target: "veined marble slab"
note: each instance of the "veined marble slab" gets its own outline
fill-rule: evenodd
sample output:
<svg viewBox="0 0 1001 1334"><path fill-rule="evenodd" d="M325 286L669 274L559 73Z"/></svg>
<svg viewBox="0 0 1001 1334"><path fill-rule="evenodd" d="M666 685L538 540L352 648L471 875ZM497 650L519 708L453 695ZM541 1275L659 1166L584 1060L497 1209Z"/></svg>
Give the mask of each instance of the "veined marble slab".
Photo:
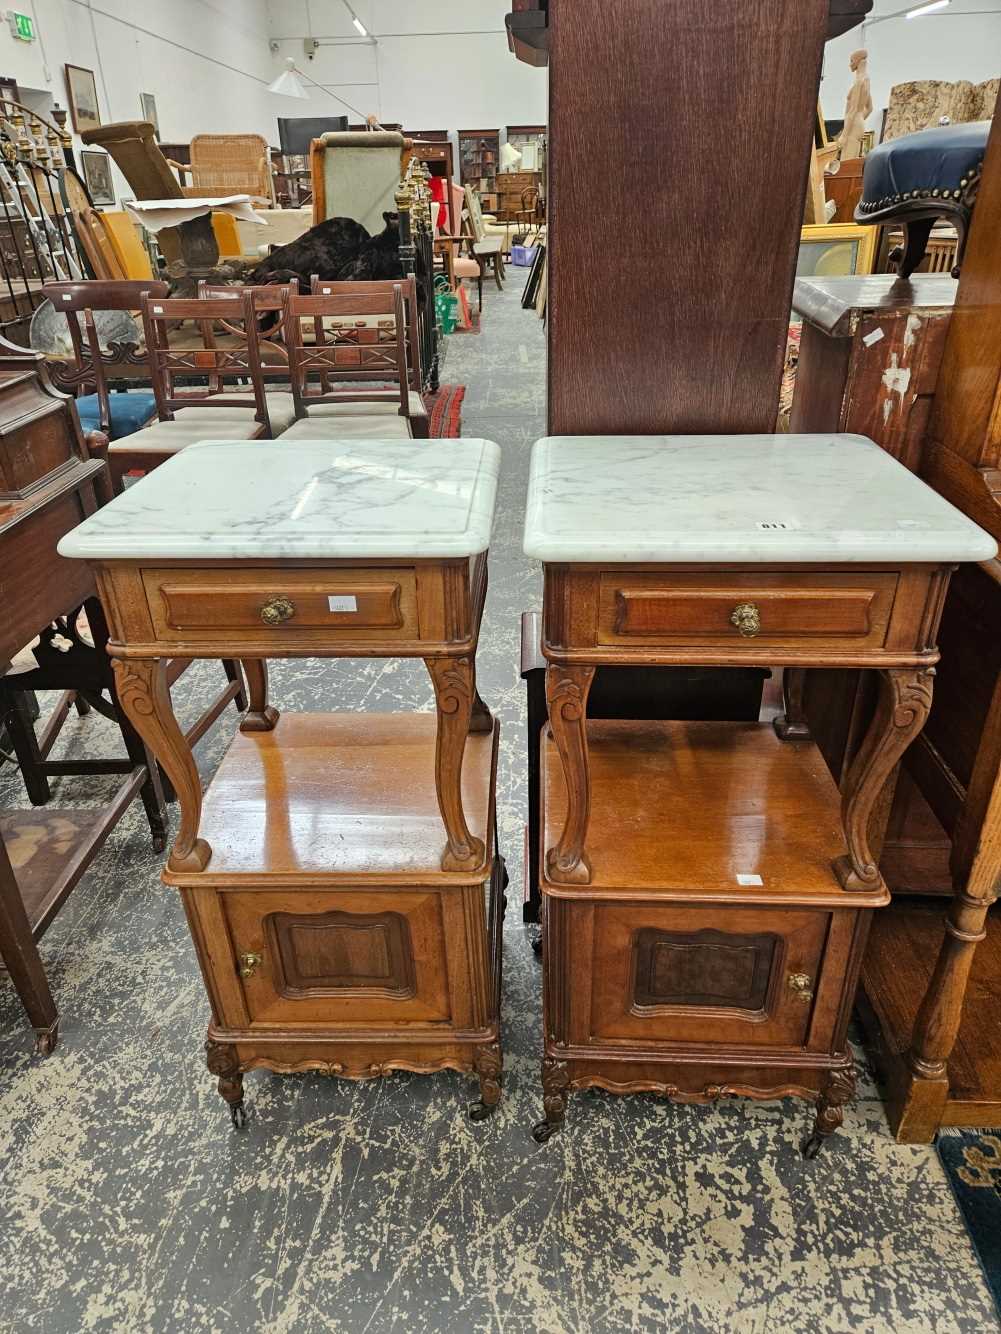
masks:
<svg viewBox="0 0 1001 1334"><path fill-rule="evenodd" d="M537 441L532 456L524 544L525 554L549 562L743 562L984 561L997 553L995 540L874 443L861 436L845 434L781 435L736 436L552 437Z"/></svg>
<svg viewBox="0 0 1001 1334"><path fill-rule="evenodd" d="M493 441L476 439L403 441L358 440L284 442L280 439L243 442L202 442L191 445L133 485L61 539L58 549L62 556L87 559L221 559L467 557L488 549L495 503L501 450Z"/></svg>

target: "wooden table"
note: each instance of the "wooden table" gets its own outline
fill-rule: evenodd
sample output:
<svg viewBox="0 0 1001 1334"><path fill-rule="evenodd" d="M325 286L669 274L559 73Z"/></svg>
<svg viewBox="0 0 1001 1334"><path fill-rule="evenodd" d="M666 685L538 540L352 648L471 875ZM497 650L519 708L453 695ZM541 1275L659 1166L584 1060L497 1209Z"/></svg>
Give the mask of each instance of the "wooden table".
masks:
<svg viewBox="0 0 1001 1334"><path fill-rule="evenodd" d="M318 1069L351 1077L446 1067L478 1072L481 1090L475 1120L491 1111L501 1096L498 1022L503 862L496 853L494 798L497 728L475 690L475 652L486 587L486 554L495 498L499 451L490 441L204 444L189 447L106 507L60 544L63 553L92 562L111 630L114 665L123 707L166 770L179 796L180 823L163 878L181 891L212 1006L207 1058L238 1125L244 1121L242 1075L247 1069ZM423 657L436 692L436 717L280 716L267 699L266 658ZM165 684L166 661L172 657L240 657L247 674L251 708L204 801L195 762L174 718Z"/></svg>
<svg viewBox="0 0 1001 1334"><path fill-rule="evenodd" d="M543 646L552 744L544 750L545 1119L535 1130L545 1140L563 1120L568 1089L594 1084L616 1091L649 1088L684 1101L797 1095L817 1101L816 1128L803 1147L809 1157L838 1125L855 1081L846 1035L871 913L889 900L869 839L869 818L887 777L924 722L930 707L938 621L953 565L992 557L996 543L875 445L857 436L563 437L538 442L533 455L524 550L545 563ZM587 694L597 666L608 663L786 667L786 709L772 736L763 724L587 724ZM804 725L799 688L805 667L869 666L878 674L881 701L840 797Z"/></svg>

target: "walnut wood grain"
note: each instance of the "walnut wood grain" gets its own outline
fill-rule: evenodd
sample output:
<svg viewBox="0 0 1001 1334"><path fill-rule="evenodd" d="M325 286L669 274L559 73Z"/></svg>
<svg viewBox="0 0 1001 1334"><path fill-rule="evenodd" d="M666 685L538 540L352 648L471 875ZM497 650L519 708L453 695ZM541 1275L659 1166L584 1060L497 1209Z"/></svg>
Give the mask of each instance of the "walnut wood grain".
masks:
<svg viewBox="0 0 1001 1334"><path fill-rule="evenodd" d="M442 869L448 871L470 871L483 864L485 846L469 829L463 807L461 785L463 757L472 715L475 680L473 660L464 658L426 658L425 663L434 687L438 713L435 776L438 801L446 831L447 845L441 860Z"/></svg>
<svg viewBox="0 0 1001 1334"><path fill-rule="evenodd" d="M923 727L932 703L934 668L917 672L895 669L879 673L880 691L876 712L867 736L849 770L843 788L842 813L849 850L847 857L837 859L835 869L842 887L853 892L866 892L880 887L883 882L870 842L869 823L875 802L905 751Z"/></svg>
<svg viewBox="0 0 1001 1334"><path fill-rule="evenodd" d="M165 770L177 796L180 813L179 824L167 865L174 871L203 871L210 861L211 848L198 834L202 801L201 782L190 746L182 733L172 709L167 679L167 661L163 658L144 660L113 660L119 702L138 733Z"/></svg>
<svg viewBox="0 0 1001 1334"><path fill-rule="evenodd" d="M280 715L278 710L268 703L268 672L266 659L258 658L240 660L247 684L248 696L248 707L241 721L240 728L242 732L263 732L270 731L275 727Z"/></svg>
<svg viewBox="0 0 1001 1334"><path fill-rule="evenodd" d="M567 789L566 819L556 844L546 851L546 873L553 882L568 884L588 883L591 875L590 863L584 850L590 811L590 784L586 720L587 700L595 670L593 666L569 666L549 664L546 674L546 694L551 732L560 755Z"/></svg>
<svg viewBox="0 0 1001 1334"><path fill-rule="evenodd" d="M775 718L774 725L777 736L783 740L806 740L810 738L810 730L806 715L804 699L805 683L805 672L802 668L786 667L782 675L783 713Z"/></svg>

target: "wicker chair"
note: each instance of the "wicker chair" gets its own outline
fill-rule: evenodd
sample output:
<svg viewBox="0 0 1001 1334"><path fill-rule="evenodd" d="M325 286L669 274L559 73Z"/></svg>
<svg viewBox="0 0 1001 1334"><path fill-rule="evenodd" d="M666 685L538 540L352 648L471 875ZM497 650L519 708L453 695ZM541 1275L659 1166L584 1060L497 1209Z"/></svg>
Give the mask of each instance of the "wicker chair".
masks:
<svg viewBox="0 0 1001 1334"><path fill-rule="evenodd" d="M246 194L270 207L274 206L274 183L271 168L269 146L262 136L251 134L200 134L191 139L191 168L192 184L183 186L183 193L188 197L204 197L214 195Z"/></svg>

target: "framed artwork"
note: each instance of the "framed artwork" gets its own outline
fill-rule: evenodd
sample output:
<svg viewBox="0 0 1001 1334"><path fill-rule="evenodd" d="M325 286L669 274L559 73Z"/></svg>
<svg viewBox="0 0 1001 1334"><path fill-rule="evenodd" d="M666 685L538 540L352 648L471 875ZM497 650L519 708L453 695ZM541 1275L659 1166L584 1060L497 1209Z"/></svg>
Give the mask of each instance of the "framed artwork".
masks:
<svg viewBox="0 0 1001 1334"><path fill-rule="evenodd" d="M64 67L68 99L74 130L78 133L100 126L101 122L94 71L66 63Z"/></svg>
<svg viewBox="0 0 1001 1334"><path fill-rule="evenodd" d="M801 239L796 271L796 277L826 277L871 274L878 239L879 227L836 223L823 225L806 225L801 230Z"/></svg>
<svg viewBox="0 0 1001 1334"><path fill-rule="evenodd" d="M104 152L83 150L79 155L83 176L94 206L112 206L116 203L113 183L110 156Z"/></svg>
<svg viewBox="0 0 1001 1334"><path fill-rule="evenodd" d="M7 77L0 76L0 100L15 102L19 102L20 95L18 85L15 79Z"/></svg>
<svg viewBox="0 0 1001 1334"><path fill-rule="evenodd" d="M152 123L154 128L154 133L157 140L159 140L160 131L159 127L155 97L153 94L145 93L140 93L141 119Z"/></svg>

